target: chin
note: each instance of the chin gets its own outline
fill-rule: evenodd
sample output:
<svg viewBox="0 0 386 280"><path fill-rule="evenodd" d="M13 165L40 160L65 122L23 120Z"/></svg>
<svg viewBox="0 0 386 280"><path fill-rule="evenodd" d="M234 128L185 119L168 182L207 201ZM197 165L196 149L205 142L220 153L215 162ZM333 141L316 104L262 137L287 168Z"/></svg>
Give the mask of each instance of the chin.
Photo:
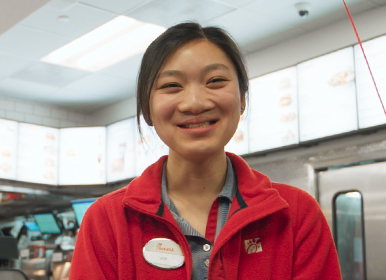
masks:
<svg viewBox="0 0 386 280"><path fill-rule="evenodd" d="M179 149L175 151L175 152L185 158L190 159L204 159L217 155L221 153L225 153L224 148L224 146L215 146L217 147L210 146L206 146L202 144L197 143L197 145L188 145L190 146L182 149Z"/></svg>

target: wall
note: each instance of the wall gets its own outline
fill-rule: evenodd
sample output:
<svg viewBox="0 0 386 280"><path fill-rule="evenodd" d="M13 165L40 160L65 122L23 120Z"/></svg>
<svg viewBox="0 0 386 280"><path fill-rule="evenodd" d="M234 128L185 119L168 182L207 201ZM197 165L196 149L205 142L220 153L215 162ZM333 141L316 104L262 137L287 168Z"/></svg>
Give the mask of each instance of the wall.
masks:
<svg viewBox="0 0 386 280"><path fill-rule="evenodd" d="M0 96L0 118L3 118L23 122L59 128L64 127L71 127L88 126L90 122L90 116L80 113L63 109L59 107L42 105L38 103L28 102L4 97Z"/></svg>
<svg viewBox="0 0 386 280"><path fill-rule="evenodd" d="M90 125L107 125L120 120L126 119L132 117L136 115L136 100L135 96L130 98L105 107L89 115Z"/></svg>

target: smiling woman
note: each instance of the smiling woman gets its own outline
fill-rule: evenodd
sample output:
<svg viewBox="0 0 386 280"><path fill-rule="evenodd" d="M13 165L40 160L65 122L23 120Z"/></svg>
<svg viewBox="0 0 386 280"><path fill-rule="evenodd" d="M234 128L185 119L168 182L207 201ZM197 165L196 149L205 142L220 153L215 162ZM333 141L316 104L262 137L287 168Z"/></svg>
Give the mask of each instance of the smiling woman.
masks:
<svg viewBox="0 0 386 280"><path fill-rule="evenodd" d="M209 27L204 28L195 23L185 23L171 27L150 45L143 58L138 79L137 108L139 124L141 113L147 124L154 127L160 137L170 149L169 155L161 158L126 187L105 196L93 203L84 217L77 241L71 272L70 279L296 279L341 279L337 255L328 225L316 201L304 191L287 185L272 182L264 175L250 168L242 158L230 153L225 153L224 148L235 132L241 115L246 105L248 86L248 79L241 55L236 45L227 33L219 28Z"/></svg>
<svg viewBox="0 0 386 280"><path fill-rule="evenodd" d="M241 107L245 107L244 101L240 94L237 75L232 63L225 53L214 44L206 40L192 41L179 48L166 62L160 70L152 88L150 98L150 118L159 136L170 147L170 157L174 158L175 153L185 158L203 160L209 156L224 155L224 147L236 131L241 111Z"/></svg>

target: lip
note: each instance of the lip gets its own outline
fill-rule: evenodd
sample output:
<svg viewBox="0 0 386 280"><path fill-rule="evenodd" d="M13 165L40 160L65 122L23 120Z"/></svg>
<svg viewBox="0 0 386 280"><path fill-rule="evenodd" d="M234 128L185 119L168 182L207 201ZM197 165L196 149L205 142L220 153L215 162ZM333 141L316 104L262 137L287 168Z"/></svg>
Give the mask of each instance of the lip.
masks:
<svg viewBox="0 0 386 280"><path fill-rule="evenodd" d="M181 126L189 125L194 124L192 125L201 124L207 122L213 123L210 125L212 125L218 121L218 119L212 118L191 118L193 119L188 119L184 121L177 123L177 126L181 128Z"/></svg>
<svg viewBox="0 0 386 280"><path fill-rule="evenodd" d="M210 118L207 118L203 119L192 119L181 122L177 124L177 126L180 130L193 136L198 136L203 135L208 133L214 129L218 121L217 119ZM188 128L183 127L182 125L197 124L201 124L206 122L210 122L211 124L210 125L206 127Z"/></svg>

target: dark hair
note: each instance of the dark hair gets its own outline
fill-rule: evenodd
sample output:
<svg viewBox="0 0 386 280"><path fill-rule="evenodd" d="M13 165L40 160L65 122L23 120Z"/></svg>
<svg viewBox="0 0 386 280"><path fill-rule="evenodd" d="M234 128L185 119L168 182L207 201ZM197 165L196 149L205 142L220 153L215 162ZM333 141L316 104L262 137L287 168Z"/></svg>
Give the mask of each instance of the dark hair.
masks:
<svg viewBox="0 0 386 280"><path fill-rule="evenodd" d="M169 28L149 45L143 57L138 75L137 90L137 120L140 133L140 115L142 114L147 124L151 125L149 100L152 88L158 73L160 69L168 58L180 47L190 42L198 40L206 40L218 46L230 59L234 65L237 73L241 97L247 100L247 95L249 82L242 54L234 41L226 31L217 27L202 27L199 23L187 22L176 25Z"/></svg>

